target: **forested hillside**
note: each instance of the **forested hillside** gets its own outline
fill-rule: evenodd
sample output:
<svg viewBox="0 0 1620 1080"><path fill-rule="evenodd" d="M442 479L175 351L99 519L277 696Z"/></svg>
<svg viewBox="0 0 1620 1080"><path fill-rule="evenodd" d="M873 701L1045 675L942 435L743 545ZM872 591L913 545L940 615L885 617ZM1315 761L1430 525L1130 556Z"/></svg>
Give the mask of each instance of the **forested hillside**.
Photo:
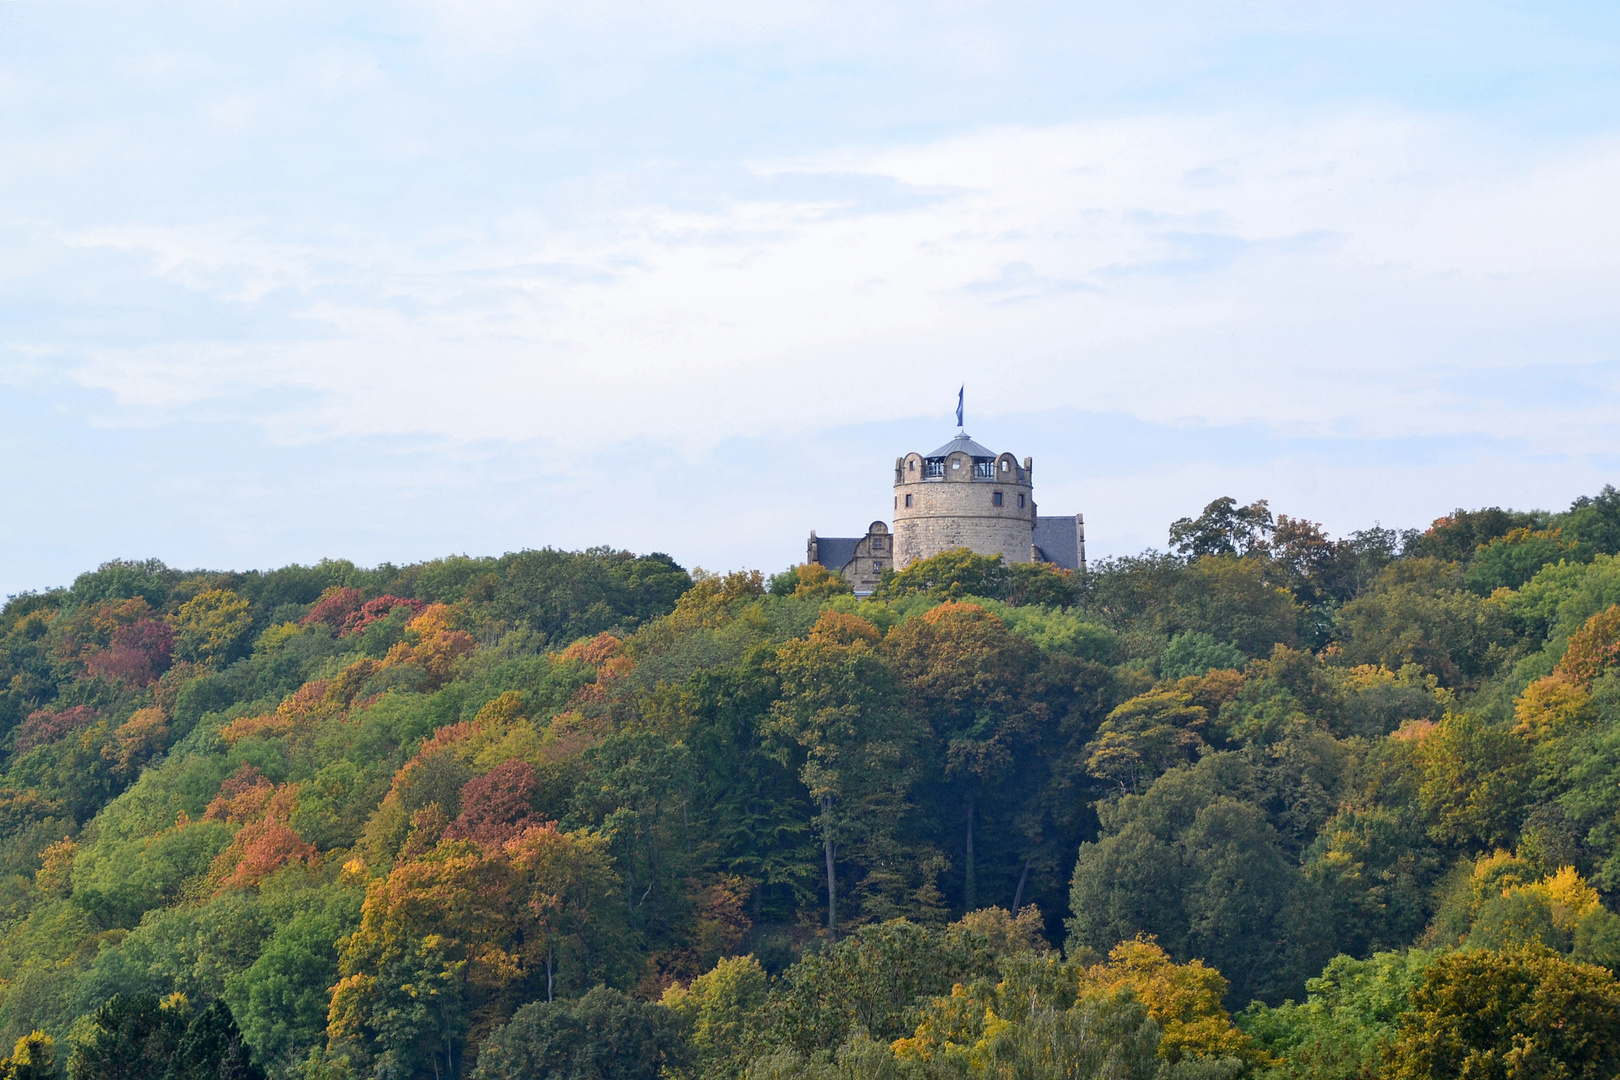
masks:
<svg viewBox="0 0 1620 1080"><path fill-rule="evenodd" d="M1102 562L1083 575L950 552L894 575L865 600L820 567L716 575L605 548L361 569L343 561L249 573L179 572L156 562L110 562L60 590L12 597L0 613L0 1021L4 1077L605 1078L1107 1077L1113 1080L1620 1076L1620 673L1620 493L1608 488L1562 513L1458 510L1422 532L1365 531L1332 540L1317 525L1223 498L1169 528L1169 551Z"/></svg>

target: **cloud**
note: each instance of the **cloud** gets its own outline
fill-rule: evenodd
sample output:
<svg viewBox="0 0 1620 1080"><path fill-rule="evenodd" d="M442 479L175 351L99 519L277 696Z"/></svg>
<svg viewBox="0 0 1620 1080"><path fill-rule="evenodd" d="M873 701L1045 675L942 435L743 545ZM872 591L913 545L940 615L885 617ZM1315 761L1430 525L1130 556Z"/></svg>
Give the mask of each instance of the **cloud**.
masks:
<svg viewBox="0 0 1620 1080"><path fill-rule="evenodd" d="M700 561L777 560L846 503L859 524L884 510L883 459L923 417L943 424L965 380L971 417L997 418L1005 444L1041 445L1043 483L1109 546L1146 541L1217 488L1291 493L1333 523L1398 512L1415 524L1431 505L1574 494L1620 452L1612 424L1620 235L1615 26L1603 9L1482 6L1460 23L1438 6L1186 3L1146 10L1099 5L695 4L262 4L146 11L17 3L0 18L0 144L0 391L55 419L36 438L99 447L112 477L129 461L192 472L158 501L174 519L202 523L244 485L289 515L287 528L197 529L225 555L262 561L305 550L332 518L296 508L306 486L400 489L420 501L543 491L520 529L467 510L463 534L373 506L379 530L330 533L386 555L389 536L416 546L620 540L673 547ZM593 506L581 531L545 462L679 462L684 504L662 498L667 472L640 472L634 509ZM822 494L781 487L806 444L832 456L851 432L875 432ZM29 458L56 487L111 493L95 454ZM46 538L95 530L89 501ZM236 469L240 446L287 471ZM137 516L145 536L173 537L158 517ZM1095 474L1099 460L1159 470ZM457 479L412 485L414 470Z"/></svg>

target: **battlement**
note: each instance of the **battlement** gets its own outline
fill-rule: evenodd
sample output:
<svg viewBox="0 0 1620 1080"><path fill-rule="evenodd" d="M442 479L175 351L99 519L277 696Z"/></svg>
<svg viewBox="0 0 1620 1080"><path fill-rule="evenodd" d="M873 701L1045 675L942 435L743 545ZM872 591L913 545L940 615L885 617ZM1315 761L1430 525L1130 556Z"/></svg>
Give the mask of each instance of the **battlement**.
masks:
<svg viewBox="0 0 1620 1080"><path fill-rule="evenodd" d="M1079 514L1042 519L1032 495L1033 458L1018 459L1010 452L996 453L963 432L930 453L910 453L896 458L894 474L894 523L892 537L884 523L875 521L864 538L819 538L812 532L808 547L808 559L843 573L860 595L874 590L883 569L903 570L914 562L963 546L981 555L1000 555L1009 563L1047 562L1070 569L1085 568L1083 519Z"/></svg>

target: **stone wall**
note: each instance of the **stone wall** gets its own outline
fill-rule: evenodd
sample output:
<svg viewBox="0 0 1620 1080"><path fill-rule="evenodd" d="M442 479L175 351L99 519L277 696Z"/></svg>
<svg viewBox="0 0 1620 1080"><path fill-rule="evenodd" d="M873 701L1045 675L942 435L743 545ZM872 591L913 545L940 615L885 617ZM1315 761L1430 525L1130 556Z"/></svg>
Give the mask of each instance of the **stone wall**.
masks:
<svg viewBox="0 0 1620 1080"><path fill-rule="evenodd" d="M1020 466L1010 453L997 456L990 477L976 476L972 457L956 452L944 459L943 477L925 477L925 461L918 453L896 460L894 543L896 570L953 548L966 547L981 555L1001 554L1008 562L1032 562L1032 539L1036 508L1032 495L1030 458ZM1001 494L1001 506L995 505L995 495Z"/></svg>

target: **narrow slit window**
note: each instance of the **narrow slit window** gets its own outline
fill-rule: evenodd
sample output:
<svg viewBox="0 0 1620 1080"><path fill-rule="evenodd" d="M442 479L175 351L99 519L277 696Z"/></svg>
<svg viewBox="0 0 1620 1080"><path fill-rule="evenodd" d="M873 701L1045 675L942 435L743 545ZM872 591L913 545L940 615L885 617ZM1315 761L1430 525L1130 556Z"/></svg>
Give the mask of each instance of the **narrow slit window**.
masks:
<svg viewBox="0 0 1620 1080"><path fill-rule="evenodd" d="M1018 497L1018 504L1019 508L1025 508L1025 497L1022 493Z"/></svg>
<svg viewBox="0 0 1620 1080"><path fill-rule="evenodd" d="M905 504L906 508L911 508L913 504L913 496L910 494L905 494Z"/></svg>

